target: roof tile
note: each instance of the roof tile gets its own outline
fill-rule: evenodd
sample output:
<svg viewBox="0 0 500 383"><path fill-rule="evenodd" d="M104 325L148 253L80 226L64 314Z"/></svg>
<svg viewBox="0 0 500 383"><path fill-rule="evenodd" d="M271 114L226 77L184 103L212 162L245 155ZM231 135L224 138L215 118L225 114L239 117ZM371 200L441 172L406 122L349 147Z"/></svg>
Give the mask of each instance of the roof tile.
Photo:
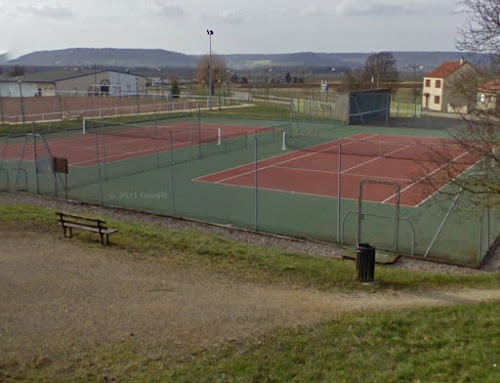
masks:
<svg viewBox="0 0 500 383"><path fill-rule="evenodd" d="M462 63L459 61L447 61L449 62L445 62L431 72L425 75L424 77L441 78L445 78L447 77L467 62L468 61L463 61Z"/></svg>

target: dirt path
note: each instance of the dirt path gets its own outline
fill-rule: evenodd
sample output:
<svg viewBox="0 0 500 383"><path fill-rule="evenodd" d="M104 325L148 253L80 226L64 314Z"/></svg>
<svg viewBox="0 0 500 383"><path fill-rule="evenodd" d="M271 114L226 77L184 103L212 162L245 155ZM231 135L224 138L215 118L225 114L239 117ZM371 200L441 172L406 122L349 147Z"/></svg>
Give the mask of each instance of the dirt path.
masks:
<svg viewBox="0 0 500 383"><path fill-rule="evenodd" d="M438 292L415 294L406 292L390 293L327 293L281 285L269 285L241 282L225 275L187 268L172 267L156 259L140 259L120 250L105 247L87 248L75 241L65 240L58 235L19 231L0 225L0 359L28 360L41 356L54 357L58 354L121 340L131 336L137 337L149 346L167 345L171 352L202 347L262 334L274 328L316 324L330 315L359 310L385 310L405 307L432 306L500 299L500 289L483 291L469 289L458 292Z"/></svg>

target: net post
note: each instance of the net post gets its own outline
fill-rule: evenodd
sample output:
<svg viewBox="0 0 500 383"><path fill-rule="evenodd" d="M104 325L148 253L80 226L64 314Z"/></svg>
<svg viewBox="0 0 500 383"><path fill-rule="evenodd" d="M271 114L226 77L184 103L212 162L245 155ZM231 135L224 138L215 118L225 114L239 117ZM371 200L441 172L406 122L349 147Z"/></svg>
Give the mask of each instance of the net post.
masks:
<svg viewBox="0 0 500 383"><path fill-rule="evenodd" d="M221 129L219 126L217 129L217 135L218 133L217 140L217 145L220 146L222 141L221 142L222 138L221 133Z"/></svg>
<svg viewBox="0 0 500 383"><path fill-rule="evenodd" d="M174 171L173 152L172 137L172 133L173 132L169 131L169 146L170 166L170 171L171 191L171 202L172 216L175 216L175 210L174 189Z"/></svg>
<svg viewBox="0 0 500 383"><path fill-rule="evenodd" d="M283 132L282 139L282 151L286 151L286 132Z"/></svg>
<svg viewBox="0 0 500 383"><path fill-rule="evenodd" d="M86 134L86 120L87 119L83 118L82 123L82 134Z"/></svg>
<svg viewBox="0 0 500 383"><path fill-rule="evenodd" d="M341 190L342 184L342 146L343 145L339 144L338 149L338 183L337 188L338 186L337 207L337 242L340 243L341 239L341 202L342 194Z"/></svg>

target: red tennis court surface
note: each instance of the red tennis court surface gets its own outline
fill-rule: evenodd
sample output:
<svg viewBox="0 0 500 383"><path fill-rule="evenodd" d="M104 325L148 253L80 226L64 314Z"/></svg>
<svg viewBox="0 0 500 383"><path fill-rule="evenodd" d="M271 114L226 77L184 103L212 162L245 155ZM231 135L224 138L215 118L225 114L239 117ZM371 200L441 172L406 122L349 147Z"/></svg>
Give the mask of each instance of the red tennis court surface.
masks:
<svg viewBox="0 0 500 383"><path fill-rule="evenodd" d="M176 124L131 128L111 131L102 136L97 128L97 135L92 131L73 137L46 139L52 156L67 158L70 165L78 167L94 166L98 164L97 153L97 142L99 149L99 162L109 162L149 155L159 152L164 152L170 150L169 132L172 132L172 149L180 149L194 145L217 142L219 127L222 135L220 139L233 139L273 129L260 127L212 124L202 124L200 129L192 128L192 123L176 123ZM21 158L24 144L8 144L4 159L11 160ZM26 147L23 157L24 160L33 161L34 157L32 139ZM47 156L46 150L41 142L37 139L37 156Z"/></svg>
<svg viewBox="0 0 500 383"><path fill-rule="evenodd" d="M258 188L333 197L338 197L339 164L338 145L342 145L341 198L357 199L359 194L359 184L362 179L370 178L399 183L401 190L401 205L417 207L428 199L440 188L444 187L452 179L473 166L479 160L451 140L416 137L391 136L372 134L360 134L302 150L298 150L274 157L258 161ZM253 163L197 178L196 181L254 188L256 180L256 167L254 162ZM363 194L366 200L384 203L395 203L395 189L386 185L368 184ZM382 141L386 147L382 155L378 153ZM444 153L439 161L440 149ZM449 166L451 159L454 166Z"/></svg>

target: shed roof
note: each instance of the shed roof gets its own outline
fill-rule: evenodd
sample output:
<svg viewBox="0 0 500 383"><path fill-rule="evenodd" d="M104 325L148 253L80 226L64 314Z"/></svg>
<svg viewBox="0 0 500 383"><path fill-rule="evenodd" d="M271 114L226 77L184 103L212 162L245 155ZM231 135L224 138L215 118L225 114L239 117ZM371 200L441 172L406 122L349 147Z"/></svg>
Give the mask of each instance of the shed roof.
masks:
<svg viewBox="0 0 500 383"><path fill-rule="evenodd" d="M484 84L478 89L480 92L491 93L500 93L500 77L496 77L498 78L489 81Z"/></svg>
<svg viewBox="0 0 500 383"><path fill-rule="evenodd" d="M85 69L79 69L58 69L46 71L41 72L29 73L20 77L23 82L47 82L52 83L58 81L66 80L100 73L109 72L119 73L126 74L137 77L146 77L146 76L130 73L123 72L114 70L96 70L91 68ZM17 82L19 77L0 76L0 81L5 82Z"/></svg>

